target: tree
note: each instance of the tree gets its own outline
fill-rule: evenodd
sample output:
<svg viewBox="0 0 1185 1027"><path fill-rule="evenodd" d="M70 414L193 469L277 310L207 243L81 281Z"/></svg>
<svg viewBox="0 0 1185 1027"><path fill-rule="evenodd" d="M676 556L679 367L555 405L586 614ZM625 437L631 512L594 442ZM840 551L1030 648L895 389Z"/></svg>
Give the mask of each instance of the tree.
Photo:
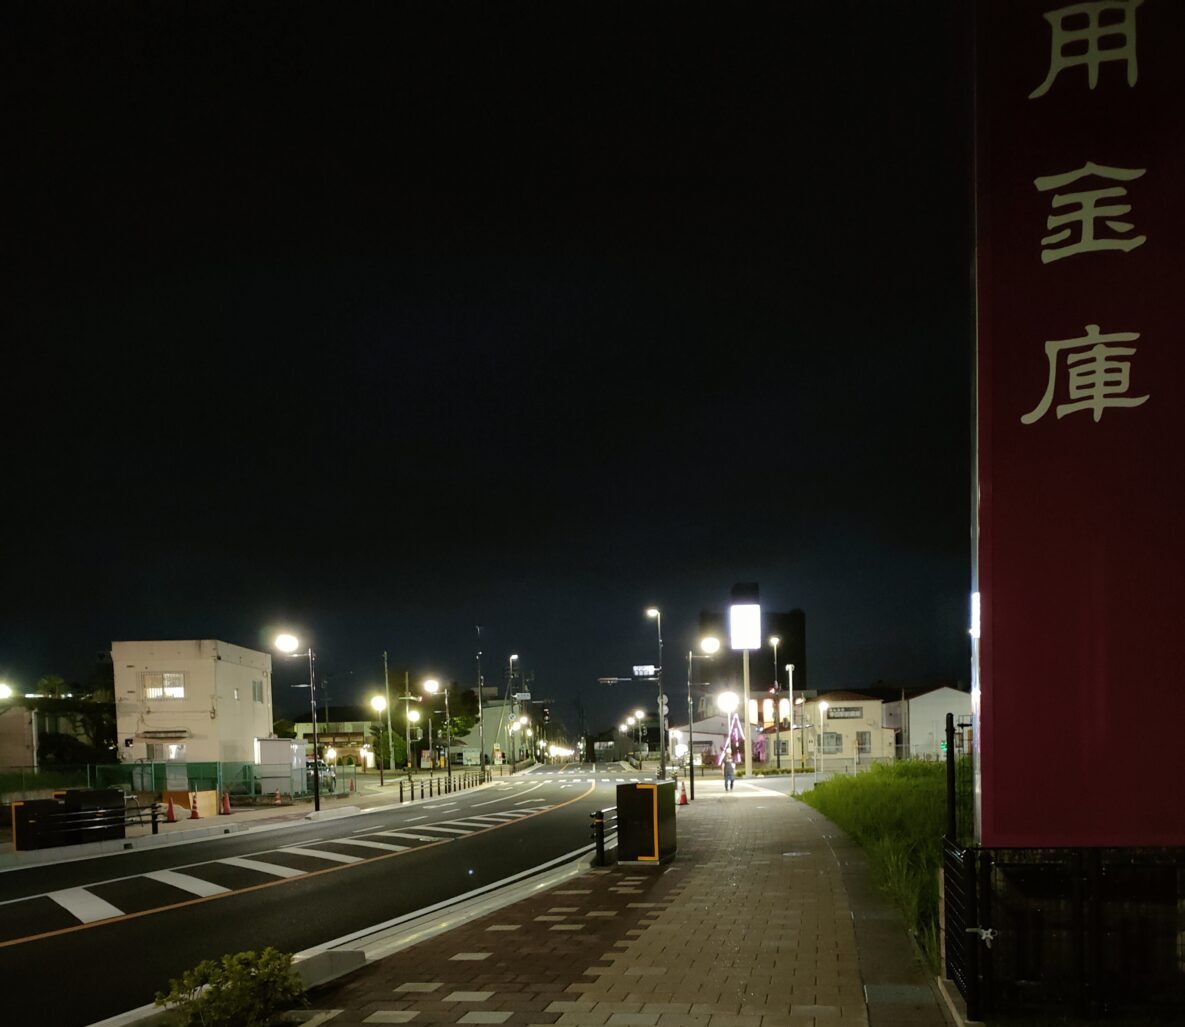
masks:
<svg viewBox="0 0 1185 1027"><path fill-rule="evenodd" d="M384 722L371 725L371 738L376 755L376 760L381 760L384 768L393 769L389 757L387 724ZM391 750L394 754L394 768L405 767L407 758L405 738L397 731L392 731L391 736Z"/></svg>
<svg viewBox="0 0 1185 1027"><path fill-rule="evenodd" d="M280 719L274 722L273 727L273 732L277 738L296 739L295 724L292 720Z"/></svg>

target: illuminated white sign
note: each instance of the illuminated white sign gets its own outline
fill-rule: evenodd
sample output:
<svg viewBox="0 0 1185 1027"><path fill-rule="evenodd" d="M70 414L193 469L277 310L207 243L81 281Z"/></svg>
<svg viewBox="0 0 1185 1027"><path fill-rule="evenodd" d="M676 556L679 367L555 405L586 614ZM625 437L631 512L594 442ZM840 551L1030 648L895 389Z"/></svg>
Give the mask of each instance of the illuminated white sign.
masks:
<svg viewBox="0 0 1185 1027"><path fill-rule="evenodd" d="M730 607L730 645L733 650L756 650L762 648L760 604L735 604Z"/></svg>
<svg viewBox="0 0 1185 1027"><path fill-rule="evenodd" d="M634 676L638 678L651 678L656 676L657 668L653 665L634 665L633 670Z"/></svg>

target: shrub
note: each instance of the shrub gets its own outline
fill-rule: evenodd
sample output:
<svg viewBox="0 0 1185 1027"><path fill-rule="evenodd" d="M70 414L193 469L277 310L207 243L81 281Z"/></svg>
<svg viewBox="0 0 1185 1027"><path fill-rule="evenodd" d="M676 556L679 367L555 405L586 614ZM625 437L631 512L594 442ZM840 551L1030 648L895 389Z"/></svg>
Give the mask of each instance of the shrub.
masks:
<svg viewBox="0 0 1185 1027"><path fill-rule="evenodd" d="M803 800L833 821L866 851L874 880L889 894L902 913L930 963L937 966L938 873L942 860L942 838L945 822L945 768L942 763L906 762L874 766L869 772L852 777L835 777L802 796Z"/></svg>
<svg viewBox="0 0 1185 1027"><path fill-rule="evenodd" d="M169 980L169 992L156 994L155 1004L173 1009L179 1018L175 1021L187 1027L266 1027L277 1013L302 1003L304 989L299 977L292 968L292 956L269 947L258 954L252 951L225 955L218 961L205 960L187 972L178 980Z"/></svg>

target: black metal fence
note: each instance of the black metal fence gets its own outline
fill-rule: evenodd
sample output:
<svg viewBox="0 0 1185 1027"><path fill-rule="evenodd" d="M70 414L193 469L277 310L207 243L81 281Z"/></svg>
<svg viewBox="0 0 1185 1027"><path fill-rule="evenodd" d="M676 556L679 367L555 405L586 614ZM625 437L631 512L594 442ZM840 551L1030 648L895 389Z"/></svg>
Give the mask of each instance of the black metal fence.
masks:
<svg viewBox="0 0 1185 1027"><path fill-rule="evenodd" d="M1129 1023L1185 1023L1185 848L980 848L966 843L972 829L968 798L948 749L948 817L943 876L945 972L964 997L971 1020L989 1015L1061 1017L1068 1013L1085 1018L1122 1019Z"/></svg>
<svg viewBox="0 0 1185 1027"><path fill-rule="evenodd" d="M20 851L83 844L90 842L124 839L129 826L150 824L153 835L158 833L162 809L157 802L142 807L134 797L127 797L119 790L94 791L90 790L64 791L53 799L15 802L12 806L13 849Z"/></svg>

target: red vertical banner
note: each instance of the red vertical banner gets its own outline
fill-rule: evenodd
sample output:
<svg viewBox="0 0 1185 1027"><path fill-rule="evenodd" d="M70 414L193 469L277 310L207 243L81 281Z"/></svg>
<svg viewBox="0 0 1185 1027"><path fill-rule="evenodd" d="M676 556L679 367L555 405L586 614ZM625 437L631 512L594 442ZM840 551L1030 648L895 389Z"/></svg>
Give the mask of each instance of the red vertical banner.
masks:
<svg viewBox="0 0 1185 1027"><path fill-rule="evenodd" d="M1099 0L1069 4L1042 0L978 0L976 23L977 517L975 685L978 833L983 846L1185 846L1185 789L1180 788L1180 732L1185 716L1185 506L1185 4L1179 0Z"/></svg>

